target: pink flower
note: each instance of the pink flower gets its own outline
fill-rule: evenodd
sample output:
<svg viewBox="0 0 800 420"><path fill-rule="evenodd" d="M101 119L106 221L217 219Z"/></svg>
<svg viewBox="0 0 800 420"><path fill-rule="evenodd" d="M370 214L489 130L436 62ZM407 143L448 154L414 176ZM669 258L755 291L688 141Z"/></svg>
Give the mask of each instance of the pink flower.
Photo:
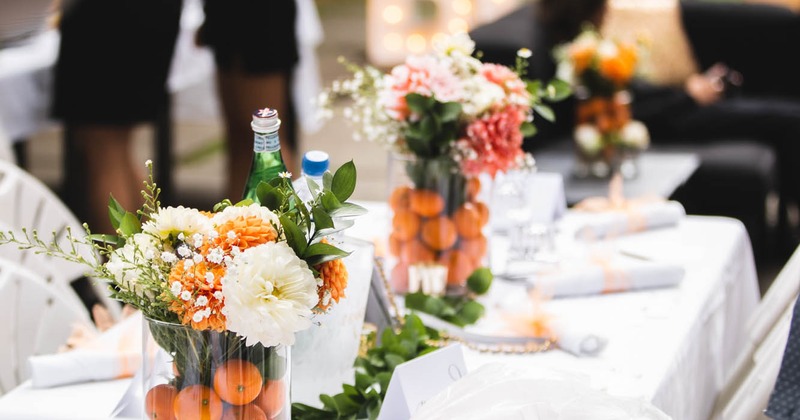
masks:
<svg viewBox="0 0 800 420"><path fill-rule="evenodd" d="M523 137L519 127L525 120L525 113L523 107L507 106L502 109L472 122L466 129L466 137L459 140L458 148L462 155L462 169L466 174L475 175L485 172L494 177L498 171L505 171L514 167L523 155L522 147Z"/></svg>
<svg viewBox="0 0 800 420"><path fill-rule="evenodd" d="M498 64L484 63L481 68L481 73L488 81L497 85L503 89L507 97L506 104L521 105L527 105L529 101L530 96L526 89L526 85L519 77L516 73L509 68Z"/></svg>
<svg viewBox="0 0 800 420"><path fill-rule="evenodd" d="M386 86L380 94L380 102L390 116L398 120L404 120L409 117L410 113L404 97L410 93L416 93L426 96L432 96L437 100L441 102L457 101L461 99L462 85L460 81L445 64L430 56L410 56L403 65L399 65L393 68L390 74L386 75L384 81Z"/></svg>

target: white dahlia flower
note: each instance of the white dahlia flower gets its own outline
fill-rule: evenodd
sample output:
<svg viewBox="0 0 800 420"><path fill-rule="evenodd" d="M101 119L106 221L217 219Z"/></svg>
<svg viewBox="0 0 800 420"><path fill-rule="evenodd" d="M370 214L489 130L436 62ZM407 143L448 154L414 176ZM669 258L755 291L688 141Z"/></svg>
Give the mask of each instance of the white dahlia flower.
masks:
<svg viewBox="0 0 800 420"><path fill-rule="evenodd" d="M163 240L167 239L171 236L176 239L182 233L184 238L189 238L196 234L206 235L214 229L209 218L196 209L180 207L168 207L160 209L158 213L154 214L152 219L146 222L142 227L143 232L148 233Z"/></svg>

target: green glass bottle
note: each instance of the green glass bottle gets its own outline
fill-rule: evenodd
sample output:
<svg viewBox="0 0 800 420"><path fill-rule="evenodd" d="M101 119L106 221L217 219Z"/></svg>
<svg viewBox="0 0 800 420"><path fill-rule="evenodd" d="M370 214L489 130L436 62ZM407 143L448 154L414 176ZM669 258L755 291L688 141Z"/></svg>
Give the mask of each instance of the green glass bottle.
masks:
<svg viewBox="0 0 800 420"><path fill-rule="evenodd" d="M245 187L243 198L258 201L256 191L258 184L262 181L269 181L279 176L280 172L288 172L281 155L278 131L281 123L276 109L265 108L254 111L251 126L254 132L254 152L251 167Z"/></svg>

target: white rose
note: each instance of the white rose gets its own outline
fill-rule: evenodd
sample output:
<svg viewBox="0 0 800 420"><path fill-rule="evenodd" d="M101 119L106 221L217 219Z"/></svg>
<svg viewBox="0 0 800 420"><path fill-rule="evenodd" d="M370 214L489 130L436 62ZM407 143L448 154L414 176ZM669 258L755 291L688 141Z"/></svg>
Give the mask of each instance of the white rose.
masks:
<svg viewBox="0 0 800 420"><path fill-rule="evenodd" d="M603 147L602 136L598 129L590 124L582 124L575 128L574 135L575 141L582 152L588 156L595 156Z"/></svg>
<svg viewBox="0 0 800 420"><path fill-rule="evenodd" d="M644 150L649 146L650 140L649 132L646 126L641 121L632 120L625 125L621 131L620 135L622 144L627 147L633 148L639 150Z"/></svg>

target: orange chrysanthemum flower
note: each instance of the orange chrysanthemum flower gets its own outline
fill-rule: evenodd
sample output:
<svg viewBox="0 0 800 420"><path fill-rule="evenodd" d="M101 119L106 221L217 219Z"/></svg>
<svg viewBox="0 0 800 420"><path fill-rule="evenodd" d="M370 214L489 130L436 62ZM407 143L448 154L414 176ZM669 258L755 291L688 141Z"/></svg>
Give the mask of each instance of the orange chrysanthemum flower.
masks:
<svg viewBox="0 0 800 420"><path fill-rule="evenodd" d="M211 241L211 246L221 248L224 252L228 253L233 246L237 246L242 251L248 248L269 242L274 242L277 238L277 231L271 224L263 221L263 219L253 216L247 217L238 217L223 224L217 227L218 236Z"/></svg>
<svg viewBox="0 0 800 420"><path fill-rule="evenodd" d="M191 260L183 260L175 264L170 273L169 280L170 290L174 297L170 304L170 309L180 317L182 325L190 325L197 330L209 329L223 332L226 328L225 317L220 310L224 307L223 296L221 290L221 280L225 273L225 269L222 265L210 264L205 262L195 263Z"/></svg>
<svg viewBox="0 0 800 420"><path fill-rule="evenodd" d="M341 298L345 297L345 291L348 280L348 272L341 258L335 260L326 262L315 266L322 281L322 285L318 288L319 298L318 308L323 311L327 311L334 302L338 303ZM323 239L322 243L328 243Z"/></svg>

